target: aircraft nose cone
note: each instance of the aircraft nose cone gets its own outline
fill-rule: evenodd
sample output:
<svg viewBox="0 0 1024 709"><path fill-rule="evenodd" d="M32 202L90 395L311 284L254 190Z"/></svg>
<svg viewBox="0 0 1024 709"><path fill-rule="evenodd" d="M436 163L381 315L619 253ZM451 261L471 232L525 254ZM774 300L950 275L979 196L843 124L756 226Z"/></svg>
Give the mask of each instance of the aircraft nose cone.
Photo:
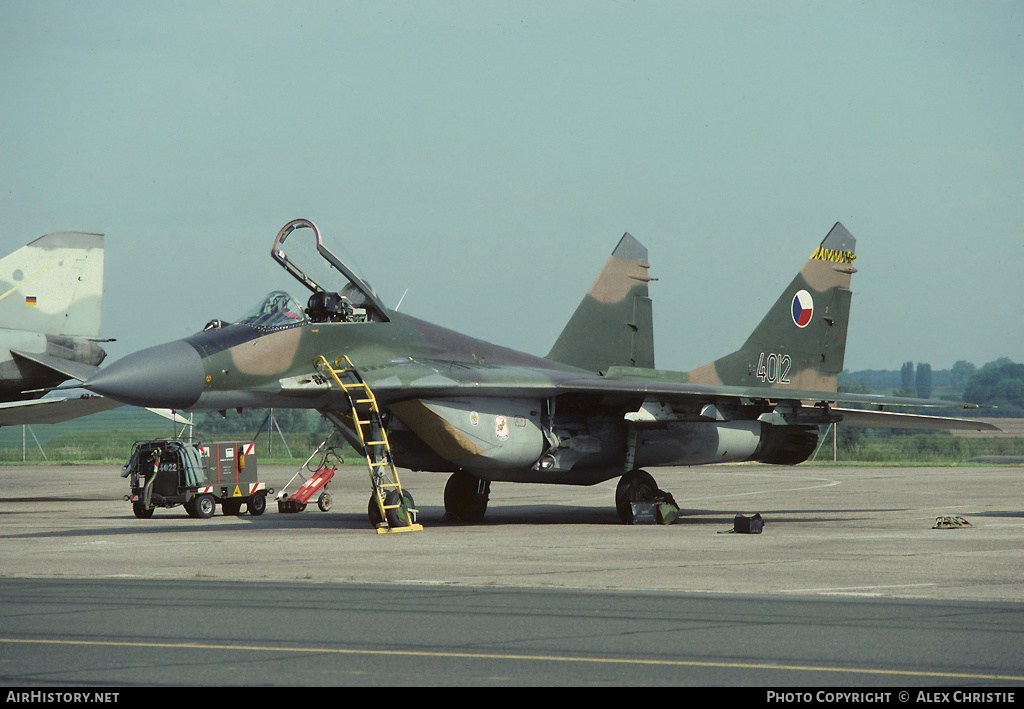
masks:
<svg viewBox="0 0 1024 709"><path fill-rule="evenodd" d="M83 387L93 392L125 403L144 407L186 409L195 404L203 392L204 372L202 361L197 351L185 341L174 341L128 355L100 371L83 383Z"/></svg>

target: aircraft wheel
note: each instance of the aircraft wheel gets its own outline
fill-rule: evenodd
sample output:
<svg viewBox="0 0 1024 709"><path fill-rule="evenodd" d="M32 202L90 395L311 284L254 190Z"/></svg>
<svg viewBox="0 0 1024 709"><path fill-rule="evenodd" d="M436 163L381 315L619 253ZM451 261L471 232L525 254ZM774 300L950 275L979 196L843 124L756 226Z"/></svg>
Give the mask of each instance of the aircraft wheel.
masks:
<svg viewBox="0 0 1024 709"><path fill-rule="evenodd" d="M330 508L332 504L332 500L331 496L327 493L322 493L318 499L318 505L319 509L323 512L327 512Z"/></svg>
<svg viewBox="0 0 1024 709"><path fill-rule="evenodd" d="M371 526L375 528L383 522L383 517L380 511L375 494L371 494L368 505L368 518Z"/></svg>
<svg viewBox="0 0 1024 709"><path fill-rule="evenodd" d="M625 524L633 524L633 515L631 503L651 499L658 491L657 483L653 477L646 471L639 469L635 469L626 473L621 477L616 489L615 498L616 510L621 521Z"/></svg>
<svg viewBox="0 0 1024 709"><path fill-rule="evenodd" d="M138 518L143 519L147 519L152 517L155 508L147 508L140 502L137 501L132 504L134 515Z"/></svg>
<svg viewBox="0 0 1024 709"><path fill-rule="evenodd" d="M489 481L482 480L464 471L457 471L451 475L446 485L444 493L444 506L448 515L464 522L471 523L478 523L482 521L486 511L489 498Z"/></svg>
<svg viewBox="0 0 1024 709"><path fill-rule="evenodd" d="M266 509L266 496L262 494L254 494L249 497L246 503L248 512L254 516L262 515Z"/></svg>
<svg viewBox="0 0 1024 709"><path fill-rule="evenodd" d="M211 518L214 514L216 509L216 502L213 496L208 494L202 494L195 498L192 506L196 517L203 519Z"/></svg>
<svg viewBox="0 0 1024 709"><path fill-rule="evenodd" d="M409 526L416 523L417 512L413 498L407 490L403 490L400 499L398 490L392 490L385 496L385 506L401 504L398 508L386 510L386 518L389 526L393 528Z"/></svg>

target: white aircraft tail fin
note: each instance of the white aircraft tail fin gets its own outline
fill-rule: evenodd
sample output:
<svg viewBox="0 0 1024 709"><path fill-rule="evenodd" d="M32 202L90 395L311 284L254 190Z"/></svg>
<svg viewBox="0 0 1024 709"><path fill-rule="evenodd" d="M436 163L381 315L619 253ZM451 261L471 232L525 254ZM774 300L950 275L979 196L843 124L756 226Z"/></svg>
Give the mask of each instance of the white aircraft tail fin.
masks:
<svg viewBox="0 0 1024 709"><path fill-rule="evenodd" d="M82 232L59 232L43 236L0 260L0 327L57 335L90 338L100 338L103 283L104 253L104 235Z"/></svg>

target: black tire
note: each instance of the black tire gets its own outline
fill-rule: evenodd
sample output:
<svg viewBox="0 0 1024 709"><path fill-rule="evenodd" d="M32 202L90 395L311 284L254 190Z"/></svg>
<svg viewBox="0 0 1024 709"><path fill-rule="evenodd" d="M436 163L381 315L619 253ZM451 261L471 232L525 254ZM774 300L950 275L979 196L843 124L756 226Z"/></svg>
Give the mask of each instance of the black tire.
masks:
<svg viewBox="0 0 1024 709"><path fill-rule="evenodd" d="M192 499L192 507L196 517L203 519L208 519L212 517L216 510L216 501L212 495L208 494L202 494Z"/></svg>
<svg viewBox="0 0 1024 709"><path fill-rule="evenodd" d="M137 501L132 503L133 512L136 517L140 519L147 519L152 517L155 508L145 508L141 502Z"/></svg>
<svg viewBox="0 0 1024 709"><path fill-rule="evenodd" d="M256 516L260 516L265 512L267 504L266 501L266 496L263 494L255 494L248 497L246 504L249 514Z"/></svg>
<svg viewBox="0 0 1024 709"><path fill-rule="evenodd" d="M631 503L646 500L651 500L658 492L657 482L647 471L635 469L626 473L621 477L616 489L615 498L616 509L619 517L623 524L631 525L633 521L633 515Z"/></svg>
<svg viewBox="0 0 1024 709"><path fill-rule="evenodd" d="M480 490L481 479L463 471L457 471L450 476L444 491L444 504L446 512L449 517L468 523L481 523L485 515L489 498L489 482L484 482L482 494Z"/></svg>
<svg viewBox="0 0 1024 709"><path fill-rule="evenodd" d="M392 528L406 527L416 523L416 519L417 513L412 495L407 490L403 490L400 498L398 490L392 490L385 496L385 506L401 504L401 506L393 509L387 509L385 512L388 525Z"/></svg>
<svg viewBox="0 0 1024 709"><path fill-rule="evenodd" d="M332 504L332 500L331 496L327 493L323 493L319 496L317 505L322 512L326 512L330 509Z"/></svg>
<svg viewBox="0 0 1024 709"><path fill-rule="evenodd" d="M371 494L368 504L368 518L371 526L375 528L383 522L383 518L377 500L376 494Z"/></svg>

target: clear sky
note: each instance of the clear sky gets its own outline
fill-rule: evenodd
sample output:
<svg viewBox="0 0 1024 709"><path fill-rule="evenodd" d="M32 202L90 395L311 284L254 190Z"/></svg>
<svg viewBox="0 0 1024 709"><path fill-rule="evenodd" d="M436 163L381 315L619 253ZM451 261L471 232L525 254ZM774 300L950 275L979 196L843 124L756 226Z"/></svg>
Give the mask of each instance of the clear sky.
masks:
<svg viewBox="0 0 1024 709"><path fill-rule="evenodd" d="M82 230L106 233L106 288L103 329L110 359L197 331L211 318L235 319L274 287L306 295L268 256L274 235L290 218L308 217L348 248L385 301L411 314L490 341L544 355L624 231L634 234L651 252L657 367L687 370L736 349L837 220L858 238L847 369L895 369L910 360L946 369L961 358L979 365L1002 356L1024 361L1024 2L573 1L197 1L0 0L0 236L4 254L52 230Z"/></svg>

